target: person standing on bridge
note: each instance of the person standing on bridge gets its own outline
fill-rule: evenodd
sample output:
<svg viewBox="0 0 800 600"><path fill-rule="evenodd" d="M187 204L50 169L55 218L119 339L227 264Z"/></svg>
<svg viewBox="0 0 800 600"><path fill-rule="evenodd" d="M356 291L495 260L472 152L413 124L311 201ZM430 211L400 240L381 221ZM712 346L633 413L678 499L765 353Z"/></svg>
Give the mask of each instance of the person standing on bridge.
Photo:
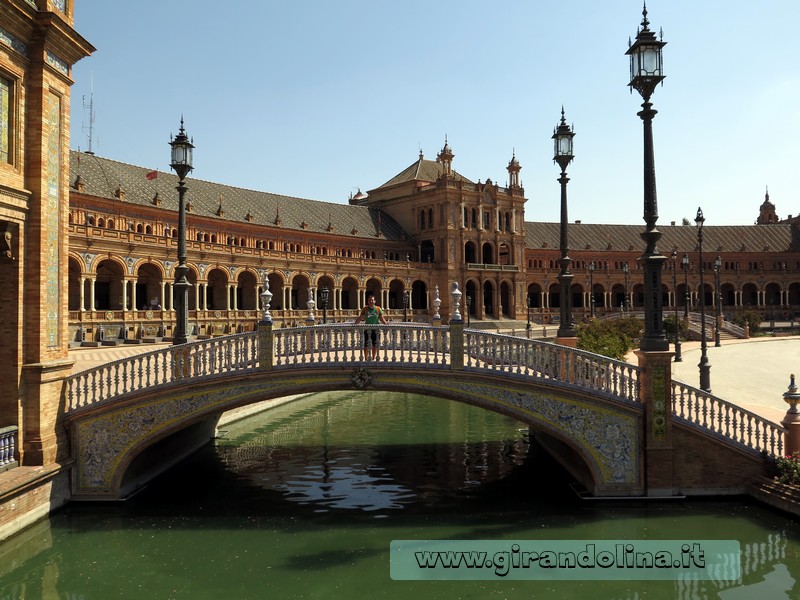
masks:
<svg viewBox="0 0 800 600"><path fill-rule="evenodd" d="M374 295L370 293L367 297L367 304L362 310L355 322L356 325L363 321L366 325L372 325L380 323L387 324L381 308L377 306ZM376 329L365 328L364 333L364 344L362 354L362 360L366 359L370 354L370 347L372 360L376 360L378 351L377 343L378 337L378 333Z"/></svg>

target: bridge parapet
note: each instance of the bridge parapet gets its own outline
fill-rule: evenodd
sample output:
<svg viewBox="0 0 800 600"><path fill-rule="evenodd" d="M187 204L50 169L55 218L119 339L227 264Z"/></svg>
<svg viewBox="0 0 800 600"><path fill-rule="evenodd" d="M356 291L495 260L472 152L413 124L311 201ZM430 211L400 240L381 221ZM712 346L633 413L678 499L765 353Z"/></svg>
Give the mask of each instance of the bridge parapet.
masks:
<svg viewBox="0 0 800 600"><path fill-rule="evenodd" d="M68 377L65 381L65 411L70 412L145 389L153 389L222 373L251 370L257 367L257 341L255 333L249 332L175 346L118 360Z"/></svg>
<svg viewBox="0 0 800 600"><path fill-rule="evenodd" d="M726 440L739 445L744 449L774 456L783 456L785 427L767 420L756 414L699 389L678 381L672 380L673 414L677 419L694 428L709 431Z"/></svg>

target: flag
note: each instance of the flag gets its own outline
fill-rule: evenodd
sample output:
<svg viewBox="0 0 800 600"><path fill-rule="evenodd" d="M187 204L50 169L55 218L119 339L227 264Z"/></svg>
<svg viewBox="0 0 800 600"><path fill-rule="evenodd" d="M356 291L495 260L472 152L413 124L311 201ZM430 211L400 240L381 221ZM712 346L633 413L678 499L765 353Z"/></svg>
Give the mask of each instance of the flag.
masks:
<svg viewBox="0 0 800 600"><path fill-rule="evenodd" d="M146 179L149 181L153 180L157 178L158 172L154 170L149 172L146 175Z"/></svg>

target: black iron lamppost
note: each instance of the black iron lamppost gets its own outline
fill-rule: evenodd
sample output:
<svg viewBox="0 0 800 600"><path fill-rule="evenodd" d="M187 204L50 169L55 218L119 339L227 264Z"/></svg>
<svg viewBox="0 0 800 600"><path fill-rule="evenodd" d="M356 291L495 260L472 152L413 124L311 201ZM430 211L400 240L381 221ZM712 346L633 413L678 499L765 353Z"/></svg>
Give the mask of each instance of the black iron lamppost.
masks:
<svg viewBox="0 0 800 600"><path fill-rule="evenodd" d="M669 349L669 343L664 333L663 325L662 270L666 257L659 253L657 243L661 236L661 232L657 230L656 225L658 218L652 121L657 112L652 107L650 98L656 86L665 78L663 74L662 49L666 43L656 37L655 33L649 30L646 6L643 11L643 19L635 40L626 53L630 58L630 79L629 87L638 91L643 99L642 110L636 114L643 120L644 132L644 218L646 229L641 235L647 246L641 258L644 274L644 332L640 347L644 351L665 351Z"/></svg>
<svg viewBox="0 0 800 600"><path fill-rule="evenodd" d="M470 295L467 295L465 300L466 304L467 312L467 325L469 328L470 324L470 320L471 308L472 299Z"/></svg>
<svg viewBox="0 0 800 600"><path fill-rule="evenodd" d="M552 138L554 142L554 161L560 166L561 174L558 180L561 186L560 252L561 250L560 271L558 277L560 285L560 322L557 334L559 338L571 338L576 336L572 321L572 309L571 282L574 276L570 271L571 260L568 255L568 227L567 184L569 179L566 175L566 169L573 158L573 141L574 133L566 122L563 106L560 123L554 131Z"/></svg>
<svg viewBox="0 0 800 600"><path fill-rule="evenodd" d="M403 291L403 322L407 322L408 318L407 317L407 312L409 307L410 301L410 295L408 290Z"/></svg>
<svg viewBox="0 0 800 600"><path fill-rule="evenodd" d="M593 287L593 274L595 270L596 266L594 261L590 261L588 266L589 276L589 285L590 291L589 295L590 309L590 316L593 320L595 316L595 301Z"/></svg>
<svg viewBox="0 0 800 600"><path fill-rule="evenodd" d="M714 264L715 276L715 296L716 312L715 341L715 347L721 347L720 334L720 330L722 321L721 310L721 298L722 300L720 278L722 263L721 257L717 256Z"/></svg>
<svg viewBox="0 0 800 600"><path fill-rule="evenodd" d="M177 189L179 195L178 244L178 264L175 270L175 284L176 327L173 337L173 345L188 343L188 291L191 286L187 279L189 269L186 263L187 259L186 240L186 220L185 193L188 189L185 185L185 178L192 169L193 144L185 133L183 117L181 117L179 133L175 138L170 140L171 150L171 168L178 174L179 182Z"/></svg>
<svg viewBox="0 0 800 600"><path fill-rule="evenodd" d="M319 294L320 303L323 313L323 324L327 324L326 313L327 306L330 294L330 290L327 286L320 289Z"/></svg>
<svg viewBox="0 0 800 600"><path fill-rule="evenodd" d="M526 331L530 332L531 328L531 299L530 294L526 294L526 308L527 318Z"/></svg>
<svg viewBox="0 0 800 600"><path fill-rule="evenodd" d="M684 271L685 297L684 317L688 325L689 311L689 306L691 298L688 286L688 273L690 264L689 255L685 253L682 259L682 267Z"/></svg>
<svg viewBox="0 0 800 600"><path fill-rule="evenodd" d="M623 264L622 268L624 276L624 291L623 306L622 308L624 314L628 308L628 302L630 270L629 266L627 262Z"/></svg>
<svg viewBox="0 0 800 600"><path fill-rule="evenodd" d="M701 209L699 206L695 220L697 227L697 232L699 252L700 282L700 295L701 323L701 359L698 365L700 374L700 388L709 393L711 392L710 381L710 365L708 360L705 321L705 300L704 277L703 248L703 225L705 220Z"/></svg>
<svg viewBox="0 0 800 600"><path fill-rule="evenodd" d="M674 362L682 362L682 358L680 334L680 326L678 314L678 301L677 278L676 269L677 271L677 251L673 250L671 255L673 263L673 279L674 301L675 333L675 338L674 345L675 351Z"/></svg>

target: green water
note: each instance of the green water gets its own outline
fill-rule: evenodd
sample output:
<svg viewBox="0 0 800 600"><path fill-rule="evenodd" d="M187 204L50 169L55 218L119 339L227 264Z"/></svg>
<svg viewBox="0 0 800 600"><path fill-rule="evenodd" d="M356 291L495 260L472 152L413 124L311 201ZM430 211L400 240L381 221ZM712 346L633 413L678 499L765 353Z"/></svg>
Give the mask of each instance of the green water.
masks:
<svg viewBox="0 0 800 600"><path fill-rule="evenodd" d="M233 424L218 443L153 483L126 504L71 505L0 546L0 600L46 598L77 600L138 599L252 599L273 598L396 599L669 598L771 599L800 597L800 523L759 505L742 501L687 501L619 503L581 501L569 488L570 478L544 452L528 444L525 428L513 420L453 402L404 394L321 394ZM389 575L389 544L392 539L535 540L650 539L737 539L742 547L742 578L735 582L551 581L393 581Z"/></svg>

